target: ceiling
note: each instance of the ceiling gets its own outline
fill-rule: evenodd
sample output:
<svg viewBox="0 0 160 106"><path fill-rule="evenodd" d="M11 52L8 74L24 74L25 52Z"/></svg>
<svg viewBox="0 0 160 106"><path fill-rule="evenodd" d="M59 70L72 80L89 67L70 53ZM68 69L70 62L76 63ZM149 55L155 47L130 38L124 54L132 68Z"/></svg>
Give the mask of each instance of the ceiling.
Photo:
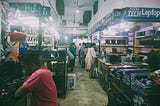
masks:
<svg viewBox="0 0 160 106"><path fill-rule="evenodd" d="M86 30L87 28L87 26L85 26L81 23L83 23L83 17L84 11L88 10L92 10L93 6L93 4L98 0L64 0L64 16L62 16L62 19L65 24L65 29L68 31L73 32L73 28L76 28L78 30ZM79 12L78 13L75 11L79 10Z"/></svg>

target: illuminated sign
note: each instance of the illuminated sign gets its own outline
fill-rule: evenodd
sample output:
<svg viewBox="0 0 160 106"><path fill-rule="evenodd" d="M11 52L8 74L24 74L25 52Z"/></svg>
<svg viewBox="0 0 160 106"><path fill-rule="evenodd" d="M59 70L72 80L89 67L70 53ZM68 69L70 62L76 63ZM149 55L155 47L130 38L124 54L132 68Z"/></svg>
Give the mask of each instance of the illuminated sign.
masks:
<svg viewBox="0 0 160 106"><path fill-rule="evenodd" d="M114 9L112 12L112 13L114 17L114 18L119 19L121 18L122 14L122 10L120 9Z"/></svg>
<svg viewBox="0 0 160 106"><path fill-rule="evenodd" d="M41 15L44 16L50 16L51 15L50 12L50 7L43 6L42 9Z"/></svg>
<svg viewBox="0 0 160 106"><path fill-rule="evenodd" d="M122 9L123 11L123 19L135 21L137 20L138 21L148 21L153 22L160 21L160 8L126 8Z"/></svg>
<svg viewBox="0 0 160 106"><path fill-rule="evenodd" d="M115 24L120 23L122 21L137 22L160 22L160 8L146 8L132 7L128 7L126 8L118 9L114 9L111 13L107 14L104 18L95 24L91 30L92 30L92 34L93 33L100 30L105 28L106 27L111 26Z"/></svg>
<svg viewBox="0 0 160 106"><path fill-rule="evenodd" d="M43 6L39 3L9 3L11 7L15 8L21 11L22 16L50 16L50 7Z"/></svg>

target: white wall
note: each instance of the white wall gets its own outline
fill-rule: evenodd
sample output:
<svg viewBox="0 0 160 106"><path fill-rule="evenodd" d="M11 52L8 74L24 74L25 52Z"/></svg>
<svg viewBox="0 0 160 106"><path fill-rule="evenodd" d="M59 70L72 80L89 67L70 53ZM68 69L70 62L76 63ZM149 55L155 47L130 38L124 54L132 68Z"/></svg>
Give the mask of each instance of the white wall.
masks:
<svg viewBox="0 0 160 106"><path fill-rule="evenodd" d="M92 28L94 25L96 23L102 19L103 17L112 12L113 9L119 9L127 7L141 7L156 8L160 8L160 0L108 0L105 2L102 0L98 0L98 12L93 16L92 17L92 18L89 24L89 28Z"/></svg>

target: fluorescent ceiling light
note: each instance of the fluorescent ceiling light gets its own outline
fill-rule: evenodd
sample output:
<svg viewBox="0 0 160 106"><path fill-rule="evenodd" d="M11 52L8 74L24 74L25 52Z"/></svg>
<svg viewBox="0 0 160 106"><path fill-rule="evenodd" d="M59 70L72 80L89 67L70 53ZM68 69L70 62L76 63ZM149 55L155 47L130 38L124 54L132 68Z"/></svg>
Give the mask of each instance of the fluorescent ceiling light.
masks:
<svg viewBox="0 0 160 106"><path fill-rule="evenodd" d="M77 14L81 12L80 11L77 7L76 12Z"/></svg>

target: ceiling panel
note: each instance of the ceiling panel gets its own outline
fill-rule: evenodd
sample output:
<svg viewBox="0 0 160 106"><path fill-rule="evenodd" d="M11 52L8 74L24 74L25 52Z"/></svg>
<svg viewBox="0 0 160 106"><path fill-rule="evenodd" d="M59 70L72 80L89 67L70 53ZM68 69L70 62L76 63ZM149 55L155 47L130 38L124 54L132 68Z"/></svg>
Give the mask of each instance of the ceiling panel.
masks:
<svg viewBox="0 0 160 106"><path fill-rule="evenodd" d="M65 15L63 16L63 20L66 20L66 24L65 26L67 30L67 27L73 27L78 26L80 25L76 25L82 23L83 21L83 17L84 11L88 10L92 10L93 6L93 4L98 0L64 0L65 8ZM78 8L79 9L79 13L76 13L76 9Z"/></svg>

